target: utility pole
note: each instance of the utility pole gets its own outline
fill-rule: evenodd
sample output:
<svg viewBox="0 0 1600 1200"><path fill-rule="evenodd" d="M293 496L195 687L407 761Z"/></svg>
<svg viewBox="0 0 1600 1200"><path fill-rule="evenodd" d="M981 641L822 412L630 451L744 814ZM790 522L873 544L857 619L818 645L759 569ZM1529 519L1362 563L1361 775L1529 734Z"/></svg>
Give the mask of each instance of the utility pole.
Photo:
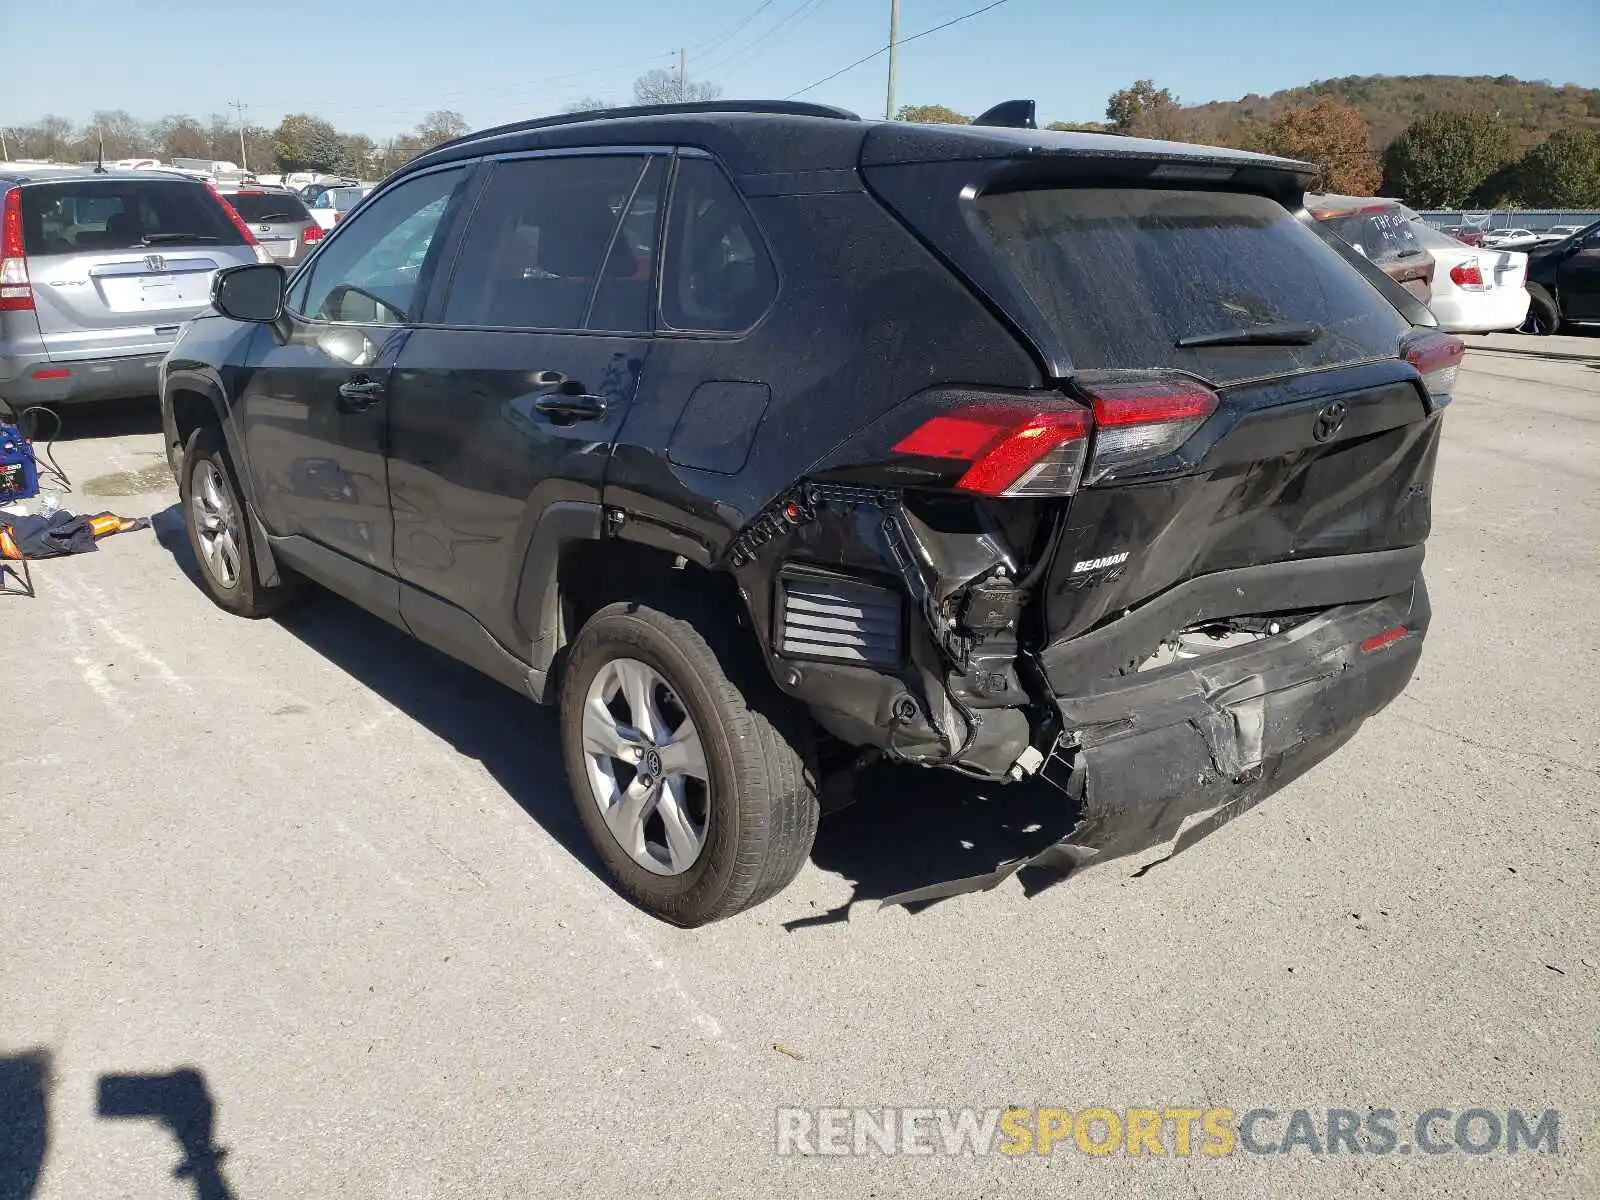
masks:
<svg viewBox="0 0 1600 1200"><path fill-rule="evenodd" d="M6 143L6 130L0 126L0 160L8 162L10 161L8 149Z"/></svg>
<svg viewBox="0 0 1600 1200"><path fill-rule="evenodd" d="M680 103L687 100L686 49L680 47L679 56L679 81Z"/></svg>
<svg viewBox="0 0 1600 1200"><path fill-rule="evenodd" d="M239 129L240 159L240 167L242 171L248 171L248 166L245 135L244 114L248 107L243 102L236 100L227 104L235 110L238 118Z"/></svg>
<svg viewBox="0 0 1600 1200"><path fill-rule="evenodd" d="M891 0L887 87L885 119L891 121L895 119L895 99L900 0Z"/></svg>

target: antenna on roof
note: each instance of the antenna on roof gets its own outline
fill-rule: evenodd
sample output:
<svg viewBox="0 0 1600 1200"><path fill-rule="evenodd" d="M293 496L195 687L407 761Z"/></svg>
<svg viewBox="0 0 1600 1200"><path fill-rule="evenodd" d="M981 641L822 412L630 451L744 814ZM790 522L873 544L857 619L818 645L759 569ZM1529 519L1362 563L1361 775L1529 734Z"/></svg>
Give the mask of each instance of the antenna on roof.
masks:
<svg viewBox="0 0 1600 1200"><path fill-rule="evenodd" d="M1036 129L1036 105L1034 100L1011 100L999 104L989 109L973 120L972 125L977 126L1031 129Z"/></svg>
<svg viewBox="0 0 1600 1200"><path fill-rule="evenodd" d="M97 161L94 173L103 174L107 173L103 160L104 158L104 147L103 128L97 127L98 143Z"/></svg>

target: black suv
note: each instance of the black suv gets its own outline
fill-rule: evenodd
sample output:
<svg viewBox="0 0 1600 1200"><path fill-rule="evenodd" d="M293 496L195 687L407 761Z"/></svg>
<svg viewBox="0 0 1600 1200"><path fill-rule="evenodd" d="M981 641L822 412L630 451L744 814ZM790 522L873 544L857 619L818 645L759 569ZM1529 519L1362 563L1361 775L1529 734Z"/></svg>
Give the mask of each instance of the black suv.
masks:
<svg viewBox="0 0 1600 1200"><path fill-rule="evenodd" d="M1427 310L1304 212L1306 164L1216 149L1012 127L875 123L817 105L668 105L491 128L434 150L394 175L288 279L275 263L221 273L211 316L191 324L162 370L163 423L195 553L216 603L248 617L270 612L305 579L325 585L534 699L558 704L567 770L585 827L625 893L653 913L688 926L731 915L783 889L805 860L832 785L875 756L1003 781L1044 774L1079 812L1070 836L1043 856L1067 869L1183 836L1180 847L1261 800L1342 744L1409 681L1430 615L1421 573L1436 445L1463 344L1431 331ZM942 891L991 884L1017 863Z"/></svg>

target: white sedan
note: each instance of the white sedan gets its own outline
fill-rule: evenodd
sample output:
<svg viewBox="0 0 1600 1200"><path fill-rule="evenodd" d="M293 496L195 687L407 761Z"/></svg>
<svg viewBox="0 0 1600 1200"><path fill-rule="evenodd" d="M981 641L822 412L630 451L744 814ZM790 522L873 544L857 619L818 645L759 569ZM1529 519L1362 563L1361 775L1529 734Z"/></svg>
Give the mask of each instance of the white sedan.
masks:
<svg viewBox="0 0 1600 1200"><path fill-rule="evenodd" d="M1468 246L1426 224L1407 209L1416 238L1436 261L1428 304L1442 330L1454 332L1491 332L1517 329L1526 317L1531 299L1525 285L1528 257L1525 253L1487 246Z"/></svg>
<svg viewBox="0 0 1600 1200"><path fill-rule="evenodd" d="M1484 235L1481 244L1486 247L1498 249L1519 249L1538 244L1540 235L1530 230L1518 227L1490 231Z"/></svg>

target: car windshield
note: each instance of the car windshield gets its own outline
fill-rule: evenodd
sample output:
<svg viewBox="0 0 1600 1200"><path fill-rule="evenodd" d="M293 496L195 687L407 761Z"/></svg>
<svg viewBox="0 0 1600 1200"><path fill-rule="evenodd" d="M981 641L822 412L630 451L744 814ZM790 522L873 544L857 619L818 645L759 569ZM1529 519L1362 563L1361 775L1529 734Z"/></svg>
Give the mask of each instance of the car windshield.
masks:
<svg viewBox="0 0 1600 1200"><path fill-rule="evenodd" d="M248 191L229 194L224 196L246 222L253 223L282 222L308 222L311 218L302 201L292 193Z"/></svg>
<svg viewBox="0 0 1600 1200"><path fill-rule="evenodd" d="M1412 235L1419 244L1429 250L1460 250L1466 245L1449 233L1435 228L1419 218L1412 216L1410 222Z"/></svg>
<svg viewBox="0 0 1600 1200"><path fill-rule="evenodd" d="M43 255L122 250L158 245L165 249L204 245L243 245L245 238L202 184L170 179L107 179L85 178L23 187L21 203L24 242L30 254Z"/></svg>
<svg viewBox="0 0 1600 1200"><path fill-rule="evenodd" d="M1225 383L1394 356L1407 324L1397 311L1327 243L1272 199L1251 194L1126 188L1062 188L1017 191L981 196L975 206L1003 264L1058 335L1077 369L1177 367ZM1203 344L1207 338L1264 329L1311 331L1306 341L1240 345Z"/></svg>

